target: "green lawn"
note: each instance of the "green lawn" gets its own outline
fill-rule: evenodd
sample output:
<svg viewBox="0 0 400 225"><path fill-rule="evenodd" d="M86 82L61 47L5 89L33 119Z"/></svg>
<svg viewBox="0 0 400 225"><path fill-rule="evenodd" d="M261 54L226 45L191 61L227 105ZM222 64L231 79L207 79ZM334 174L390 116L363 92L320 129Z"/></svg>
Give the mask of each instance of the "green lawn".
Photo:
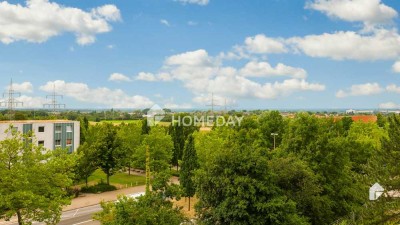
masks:
<svg viewBox="0 0 400 225"><path fill-rule="evenodd" d="M123 188L128 186L128 187L132 186L145 185L145 176L128 175L128 173L118 173L110 177L110 183L118 188ZM98 168L89 178L89 185L94 185L102 181L106 184L107 179L105 173L99 169ZM79 186L82 186L86 184L83 180L82 182L80 182Z"/></svg>
<svg viewBox="0 0 400 225"><path fill-rule="evenodd" d="M119 125L123 123L127 124L134 123L142 123L142 120L104 120L99 123L111 123L115 125ZM164 122L162 121L158 123L161 126L168 126L172 123L170 122ZM90 125L95 125L100 122L90 122Z"/></svg>

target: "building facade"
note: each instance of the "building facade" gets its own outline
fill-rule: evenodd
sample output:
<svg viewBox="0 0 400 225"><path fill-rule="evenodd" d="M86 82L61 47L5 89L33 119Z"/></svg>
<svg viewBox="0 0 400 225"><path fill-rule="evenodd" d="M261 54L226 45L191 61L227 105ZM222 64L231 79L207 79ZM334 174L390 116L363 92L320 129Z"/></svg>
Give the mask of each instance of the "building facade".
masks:
<svg viewBox="0 0 400 225"><path fill-rule="evenodd" d="M12 126L14 130L25 134L31 132L35 135L34 142L38 145L43 145L47 149L53 150L57 148L66 148L71 152L76 151L79 146L80 142L80 122L76 121L62 120L34 120L30 121L0 121L0 140L6 139L11 133L6 131Z"/></svg>

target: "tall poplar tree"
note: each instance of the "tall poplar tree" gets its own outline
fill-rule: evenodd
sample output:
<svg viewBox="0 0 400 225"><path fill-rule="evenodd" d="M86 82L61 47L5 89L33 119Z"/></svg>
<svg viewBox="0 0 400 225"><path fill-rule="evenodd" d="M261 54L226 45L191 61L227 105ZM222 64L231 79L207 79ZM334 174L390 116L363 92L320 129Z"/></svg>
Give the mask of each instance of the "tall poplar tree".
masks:
<svg viewBox="0 0 400 225"><path fill-rule="evenodd" d="M183 157L182 164L180 172L180 183L183 189L184 195L189 198L189 212L190 210L190 198L194 196L196 191L194 181L193 182L194 175L194 171L199 167L197 155L195 148L194 139L193 135L191 134L188 138L186 142L185 148L183 153Z"/></svg>

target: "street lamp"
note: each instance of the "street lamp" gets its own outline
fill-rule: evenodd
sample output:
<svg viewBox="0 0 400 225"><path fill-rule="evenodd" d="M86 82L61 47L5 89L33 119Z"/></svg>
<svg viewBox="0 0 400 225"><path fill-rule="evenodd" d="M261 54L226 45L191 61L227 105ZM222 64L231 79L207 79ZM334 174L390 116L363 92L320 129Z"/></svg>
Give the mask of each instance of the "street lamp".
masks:
<svg viewBox="0 0 400 225"><path fill-rule="evenodd" d="M277 137L278 133L271 133L271 136L273 136L274 142L274 151L276 147L276 135Z"/></svg>

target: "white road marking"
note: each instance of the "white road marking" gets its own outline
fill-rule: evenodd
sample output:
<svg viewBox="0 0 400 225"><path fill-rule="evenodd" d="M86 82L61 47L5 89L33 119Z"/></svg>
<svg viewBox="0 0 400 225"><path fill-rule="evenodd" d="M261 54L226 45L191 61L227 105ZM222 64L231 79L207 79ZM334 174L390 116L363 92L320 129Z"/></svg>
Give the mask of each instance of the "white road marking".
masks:
<svg viewBox="0 0 400 225"><path fill-rule="evenodd" d="M73 216L74 217L75 217L79 210L80 209L77 209Z"/></svg>

